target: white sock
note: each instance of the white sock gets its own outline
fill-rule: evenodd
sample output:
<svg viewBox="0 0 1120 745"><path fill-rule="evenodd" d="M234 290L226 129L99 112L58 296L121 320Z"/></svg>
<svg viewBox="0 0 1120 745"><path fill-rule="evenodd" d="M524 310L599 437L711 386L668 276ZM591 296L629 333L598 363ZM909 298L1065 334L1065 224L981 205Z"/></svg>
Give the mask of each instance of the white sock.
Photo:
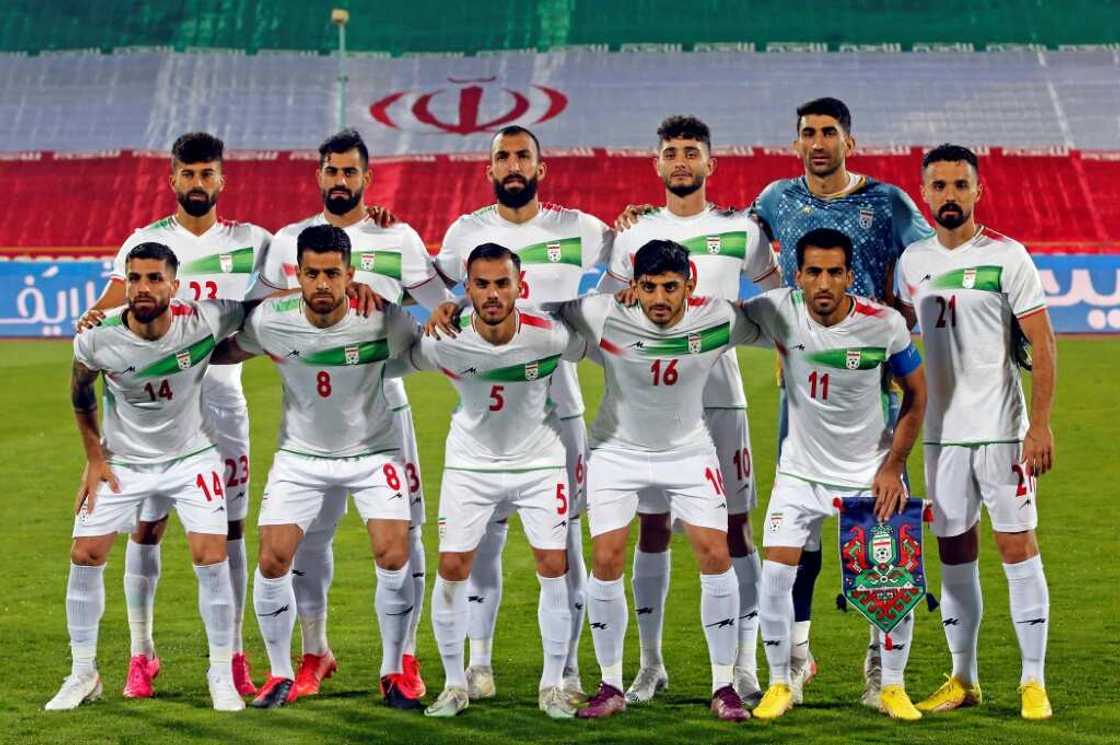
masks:
<svg viewBox="0 0 1120 745"><path fill-rule="evenodd" d="M1015 564L1004 564L1003 568L1008 581L1010 600L1010 613L1017 635L1022 658L1021 684L1033 679L1045 688L1044 665L1048 632L1049 610L1049 595L1041 557L1037 555L1029 559Z"/></svg>
<svg viewBox="0 0 1120 745"><path fill-rule="evenodd" d="M566 659L564 665L565 671L578 675L579 668L578 651L585 615L587 584L587 572L583 554L583 538L580 515L569 517L567 540L567 571L564 576L567 586L567 596L569 605L570 626Z"/></svg>
<svg viewBox="0 0 1120 745"><path fill-rule="evenodd" d="M464 646L468 622L467 594L468 590L466 581L450 581L444 579L437 574L432 593L431 614L434 634L445 672L445 688L457 687L466 689L467 685L464 668Z"/></svg>
<svg viewBox="0 0 1120 745"><path fill-rule="evenodd" d="M291 576L294 601L299 616L303 654L325 655L329 650L327 635L328 595L334 572L334 562L332 544L337 524L332 524L324 527L313 524L311 529L304 535L293 558Z"/></svg>
<svg viewBox="0 0 1120 745"><path fill-rule="evenodd" d="M797 567L764 560L762 572L760 602L760 628L770 672L770 684L789 683L791 630L793 619L792 587L796 577Z"/></svg>
<svg viewBox="0 0 1120 745"><path fill-rule="evenodd" d="M977 561L956 565L942 564L942 574L940 607L943 626L953 663L952 675L966 684L978 683L977 654L977 641L983 610L983 603Z"/></svg>
<svg viewBox="0 0 1120 745"><path fill-rule="evenodd" d="M882 671L882 685L904 685L904 673L911 649L914 629L913 618L913 610L903 618L889 634L880 634L878 628L872 627L881 641L880 648Z"/></svg>
<svg viewBox="0 0 1120 745"><path fill-rule="evenodd" d="M426 558L421 538L421 525L410 526L409 535L410 548L409 561L409 566L411 578L413 585L413 597L414 603L403 649L403 654L415 656L416 652L416 639L418 630L422 617L426 586Z"/></svg>
<svg viewBox="0 0 1120 745"><path fill-rule="evenodd" d="M377 584L375 595L375 604L382 641L382 656L380 676L402 672L402 652L410 621L413 607L413 586L409 573L409 567L407 563L399 569L391 570L376 566Z"/></svg>
<svg viewBox="0 0 1120 745"><path fill-rule="evenodd" d="M291 638L294 625L296 601L290 572L278 578L265 578L258 567L255 573L253 587L253 604L270 664L270 676L293 679L294 675L291 659Z"/></svg>
<svg viewBox="0 0 1120 745"><path fill-rule="evenodd" d="M539 686L541 689L561 686L565 662L568 656L571 625L571 608L568 595L568 584L565 577L546 578L537 574L540 590L538 609L538 620L542 641L544 659L543 670Z"/></svg>
<svg viewBox="0 0 1120 745"><path fill-rule="evenodd" d="M738 581L739 597L738 628L738 651L735 666L757 674L757 668L758 604L759 586L761 578L761 567L758 552L753 552L744 557L732 557L732 564Z"/></svg>
<svg viewBox="0 0 1120 745"><path fill-rule="evenodd" d="M793 621L791 629L791 663L800 666L804 665L808 658L809 652L809 642L811 621Z"/></svg>
<svg viewBox="0 0 1120 745"><path fill-rule="evenodd" d="M627 602L622 578L607 582L601 581L592 574L588 583L588 613L596 656L602 672L602 681L622 691L622 669L623 649L628 619Z"/></svg>
<svg viewBox="0 0 1120 745"><path fill-rule="evenodd" d="M738 643L737 621L740 604L738 581L732 568L720 574L701 574L701 619L707 641L712 673L712 692L732 683L734 665Z"/></svg>
<svg viewBox="0 0 1120 745"><path fill-rule="evenodd" d="M233 598L233 614L232 647L234 653L241 653L243 649L243 625L245 605L248 583L247 563L245 542L242 538L234 540L227 540L226 544L231 586Z"/></svg>
<svg viewBox="0 0 1120 745"><path fill-rule="evenodd" d="M641 668L663 666L661 647L665 605L669 589L671 558L671 550L658 553L648 553L635 548L633 565L632 587L639 633Z"/></svg>
<svg viewBox="0 0 1120 745"><path fill-rule="evenodd" d="M229 559L219 563L203 566L194 565L194 569L198 582L198 605L207 635L209 647L209 660L211 668L230 671L233 652L234 606L233 591L230 580Z"/></svg>
<svg viewBox="0 0 1120 745"><path fill-rule="evenodd" d="M470 666L491 667L491 649L502 592L502 564L501 557L508 533L508 522L491 522L487 525L485 534L478 547L467 584L468 611L469 619L468 636L470 640Z"/></svg>
<svg viewBox="0 0 1120 745"><path fill-rule="evenodd" d="M154 602L156 590L161 571L161 550L159 544L151 545L137 543L130 539L126 543L125 558L124 588L131 641L131 655L144 655L150 658L156 656L152 633L154 620Z"/></svg>
<svg viewBox="0 0 1120 745"><path fill-rule="evenodd" d="M96 671L96 654L99 624L105 608L104 575L105 566L83 566L71 564L66 591L66 612L72 659L71 674L88 674Z"/></svg>

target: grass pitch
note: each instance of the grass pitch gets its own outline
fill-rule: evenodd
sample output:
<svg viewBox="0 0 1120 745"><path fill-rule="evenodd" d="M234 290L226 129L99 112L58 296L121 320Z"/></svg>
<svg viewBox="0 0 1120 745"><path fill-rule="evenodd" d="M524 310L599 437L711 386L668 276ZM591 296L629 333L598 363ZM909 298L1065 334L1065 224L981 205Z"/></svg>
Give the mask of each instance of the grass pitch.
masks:
<svg viewBox="0 0 1120 745"><path fill-rule="evenodd" d="M330 638L341 667L320 696L277 711L224 715L211 711L205 682L206 640L197 611L196 586L183 535L174 518L163 549L163 574L157 594L155 639L164 664L155 700L127 701L120 696L128 659L128 632L121 583L124 538L119 539L106 573L107 605L101 631L99 663L105 686L104 700L68 713L46 714L41 709L69 670L64 603L73 498L83 460L68 401L69 344L45 341L0 343L5 424L0 430L5 495L0 502L1 523L8 527L0 621L8 680L0 697L0 741L16 743L291 742L667 742L795 742L904 741L916 743L1115 743L1120 722L1120 642L1115 493L1118 471L1114 429L1120 411L1110 363L1120 356L1119 340L1063 339L1059 344L1060 379L1054 423L1058 469L1040 481L1040 539L1052 598L1047 682L1056 716L1048 723L1025 723L1018 717L1019 654L1008 614L1006 583L989 533L983 539L981 570L986 596L980 662L984 706L907 725L895 723L858 705L867 624L853 612L841 615L833 607L840 576L833 548L826 556L815 599L812 644L821 674L806 690L806 704L769 726L752 720L738 727L716 722L707 711L710 672L698 617L699 593L695 563L683 538L674 539L672 587L663 643L671 688L654 703L604 722L550 722L535 706L541 660L536 617L537 585L528 546L515 519L505 554L506 585L493 657L499 696L450 721L390 712L374 698L379 648L373 604L374 577L366 535L352 509L335 539L336 577L331 596ZM430 574L436 559L435 515L445 435L455 396L449 385L431 373L408 378L421 454L429 521L425 539ZM775 453L776 401L771 354L746 349L740 353L751 410L752 437L763 500L769 495ZM280 383L269 361L255 360L244 369L252 422L253 522L274 448L279 415ZM906 684L915 701L937 687L950 666L938 616L919 609ZM426 608L418 645L431 698L443 678ZM250 604L245 619L246 644L259 682L268 667ZM588 363L580 374L591 417L601 395L601 372ZM586 689L598 682L590 634L586 630L580 654ZM631 621L625 668L627 682L637 671L636 624ZM932 538L927 532L929 585L937 591L940 573ZM251 563L255 563L255 529L247 530ZM912 476L922 474L920 453L909 463Z"/></svg>

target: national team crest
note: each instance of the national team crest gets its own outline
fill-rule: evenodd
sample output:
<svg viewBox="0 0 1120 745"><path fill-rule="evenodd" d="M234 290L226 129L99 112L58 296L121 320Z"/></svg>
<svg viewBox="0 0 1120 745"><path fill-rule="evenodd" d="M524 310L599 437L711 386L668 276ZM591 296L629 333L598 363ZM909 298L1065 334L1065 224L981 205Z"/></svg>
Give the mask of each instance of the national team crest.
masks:
<svg viewBox="0 0 1120 745"><path fill-rule="evenodd" d="M963 288L968 289L974 288L976 280L977 272L977 268L967 268L963 273L961 282Z"/></svg>
<svg viewBox="0 0 1120 745"><path fill-rule="evenodd" d="M219 255L219 265L222 273L230 273L233 269L233 255L229 253L224 253Z"/></svg>
<svg viewBox="0 0 1120 745"><path fill-rule="evenodd" d="M360 266L363 271L370 272L374 271L375 259L375 255L372 253L362 253L360 259Z"/></svg>
<svg viewBox="0 0 1120 745"><path fill-rule="evenodd" d="M721 250L721 237L717 235L706 237L706 246L709 254L718 255Z"/></svg>
<svg viewBox="0 0 1120 745"><path fill-rule="evenodd" d="M848 349L846 355L846 368L852 370L859 369L861 362L861 350L857 349Z"/></svg>
<svg viewBox="0 0 1120 745"><path fill-rule="evenodd" d="M768 515L767 522L767 528L769 532L776 532L781 527L783 520L783 513L779 512L772 512Z"/></svg>
<svg viewBox="0 0 1120 745"><path fill-rule="evenodd" d="M558 241L553 243L548 243L546 247L547 257L548 261L552 263L560 263L562 256L562 250L561 245Z"/></svg>
<svg viewBox="0 0 1120 745"><path fill-rule="evenodd" d="M702 340L700 335L694 333L688 335L688 350L690 354L699 354L702 350Z"/></svg>
<svg viewBox="0 0 1120 745"><path fill-rule="evenodd" d="M534 361L525 364L524 369L524 376L526 381L533 381L537 379L539 375L539 366L538 361Z"/></svg>
<svg viewBox="0 0 1120 745"><path fill-rule="evenodd" d="M189 350L184 350L176 353L176 358L179 369L184 371L190 369L192 365L191 354Z"/></svg>
<svg viewBox="0 0 1120 745"><path fill-rule="evenodd" d="M860 208L858 214L858 223L861 228L865 230L872 228L874 217L874 212L869 208Z"/></svg>
<svg viewBox="0 0 1120 745"><path fill-rule="evenodd" d="M359 346L348 346L344 348L344 357L346 365L357 365L360 359L360 350Z"/></svg>
<svg viewBox="0 0 1120 745"><path fill-rule="evenodd" d="M874 625L887 634L926 596L926 585L922 553L922 503L920 499L909 499L903 513L891 517L888 522L879 522L874 515L874 500L867 498L842 499L839 523L843 597Z"/></svg>

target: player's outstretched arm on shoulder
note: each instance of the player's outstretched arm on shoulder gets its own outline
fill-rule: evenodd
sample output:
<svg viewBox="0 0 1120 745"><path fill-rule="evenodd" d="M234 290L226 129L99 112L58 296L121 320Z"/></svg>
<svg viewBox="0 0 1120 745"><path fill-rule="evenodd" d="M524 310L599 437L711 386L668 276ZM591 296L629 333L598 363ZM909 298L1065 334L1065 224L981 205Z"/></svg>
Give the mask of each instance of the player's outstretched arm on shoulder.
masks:
<svg viewBox="0 0 1120 745"><path fill-rule="evenodd" d="M386 207L379 205L366 205L366 214L378 227L385 228L389 227L398 222L397 217Z"/></svg>
<svg viewBox="0 0 1120 745"><path fill-rule="evenodd" d="M358 282L351 282L347 287L346 292L348 297L352 300L356 300L356 309L362 316L367 317L374 311L383 311L387 301L366 284Z"/></svg>
<svg viewBox="0 0 1120 745"><path fill-rule="evenodd" d="M75 500L74 510L76 515L84 506L87 512L92 513L95 505L96 496L101 484L106 481L115 494L120 491L119 484L105 459L101 446L95 385L99 373L75 359L72 366L71 385L71 401L74 408L76 422L87 458L87 462Z"/></svg>
<svg viewBox="0 0 1120 745"><path fill-rule="evenodd" d="M1054 441L1050 423L1056 380L1056 341L1048 313L1044 308L1018 319L1021 328L1032 348L1032 379L1030 424L1023 443L1022 460L1029 466L1032 476L1042 476L1054 467Z"/></svg>
<svg viewBox="0 0 1120 745"><path fill-rule="evenodd" d="M126 301L124 282L118 278L112 278L106 285L97 301L75 322L76 333L80 334L89 329L100 324L106 315L106 311L123 305Z"/></svg>
<svg viewBox="0 0 1120 745"><path fill-rule="evenodd" d="M244 350L237 342L237 334L222 340L214 349L211 355L210 364L221 365L236 364L250 359L257 355L251 352Z"/></svg>
<svg viewBox="0 0 1120 745"><path fill-rule="evenodd" d="M650 204L628 204L624 209L617 217L613 225L614 230L618 232L622 232L634 226L641 217L656 210L656 207Z"/></svg>
<svg viewBox="0 0 1120 745"><path fill-rule="evenodd" d="M872 493L876 500L875 513L880 520L887 520L892 515L902 511L908 498L902 478L908 456L917 438L925 412L927 394L924 370L915 350L912 354L908 351L895 356L901 358L891 364L903 393L899 417L888 454L877 472L872 485Z"/></svg>
<svg viewBox="0 0 1120 745"><path fill-rule="evenodd" d="M442 339L441 334L454 339L459 333L460 316L465 307L466 297L459 300L443 302L433 309L428 321L424 327L424 334L438 340Z"/></svg>

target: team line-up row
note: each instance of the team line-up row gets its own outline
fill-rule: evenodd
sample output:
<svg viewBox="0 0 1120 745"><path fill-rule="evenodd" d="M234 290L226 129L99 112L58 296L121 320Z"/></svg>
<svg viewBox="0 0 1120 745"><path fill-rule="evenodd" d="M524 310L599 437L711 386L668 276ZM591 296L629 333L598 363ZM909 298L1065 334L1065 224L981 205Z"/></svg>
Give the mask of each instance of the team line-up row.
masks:
<svg viewBox="0 0 1120 745"><path fill-rule="evenodd" d="M672 522L683 527L701 566L702 620L712 667L712 711L720 720L775 719L797 703L816 666L808 647L808 601L820 562L820 526L839 496L871 499L880 522L903 508L905 460L925 419L926 479L943 566L942 610L954 667L948 683L915 708L902 686L913 615L885 634L871 626L863 702L901 720L980 702L975 653L981 606L975 539L981 503L989 509L1011 590L1011 610L1023 657L1023 716L1049 717L1043 674L1048 600L1037 544L1034 479L1051 468L1054 345L1037 272L1023 246L976 223L973 210L982 192L977 158L964 147L941 145L923 159L922 191L936 221L932 230L901 189L847 171L843 163L853 144L848 108L831 98L799 107L795 147L804 159L805 177L772 183L746 212L710 206L704 189L715 168L707 126L692 117L670 117L660 126L654 166L665 186L664 208L628 208L612 230L588 214L540 205L536 188L547 172L534 134L515 126L495 134L488 168L497 203L456 221L434 263L412 229L362 205L369 155L356 132L344 131L323 142L317 175L325 211L271 235L255 226L217 221L214 207L222 187L220 141L201 132L183 136L173 146L171 184L179 202L176 214L138 231L122 246L110 284L76 336L72 399L89 461L77 502L67 609L74 669L47 709L70 709L102 692L95 661L105 562L116 532L131 532L124 574L133 649L124 695L150 697L158 668L151 623L163 525L173 505L187 530L210 647L209 684L215 708L274 707L314 693L336 667L326 639L326 602L332 571L331 539L350 493L369 530L378 576L375 601L382 639L381 693L391 707L420 708L425 689L414 650L425 587L422 545L423 495L410 408L399 378L418 368L441 371L457 389L440 492L440 559L430 613L446 676L444 689L425 713L448 717L495 693L490 651L497 614L507 516L518 511L537 562L544 661L539 707L552 717L602 718L652 698L668 681L659 650ZM254 605L270 660L270 676L257 690L240 639L247 575L242 529L248 506L248 423L237 362L264 353L277 362L285 387L279 447L262 501ZM765 524L763 563L751 543L748 513L757 501L742 382L732 345L774 345L782 364L781 450ZM622 653L628 615L622 577L627 530L637 515L642 535L632 579L641 644L640 673L623 694ZM604 367L605 395L588 436L573 362L586 356ZM576 661L585 605L603 678L586 702ZM407 296L435 310L426 337L395 304ZM601 259L609 264L597 294L576 299L582 271ZM1034 347L1030 418L1019 377L1024 340ZM756 644L761 629L771 677L765 695L757 681ZM580 513L589 514L593 561L589 578L584 567ZM296 673L288 650L298 614L305 652ZM739 304L739 276L753 280L765 293ZM909 340L916 319L925 335L925 365ZM106 406L99 425L93 384L104 377ZM467 297L456 304L447 288L462 281Z"/></svg>

